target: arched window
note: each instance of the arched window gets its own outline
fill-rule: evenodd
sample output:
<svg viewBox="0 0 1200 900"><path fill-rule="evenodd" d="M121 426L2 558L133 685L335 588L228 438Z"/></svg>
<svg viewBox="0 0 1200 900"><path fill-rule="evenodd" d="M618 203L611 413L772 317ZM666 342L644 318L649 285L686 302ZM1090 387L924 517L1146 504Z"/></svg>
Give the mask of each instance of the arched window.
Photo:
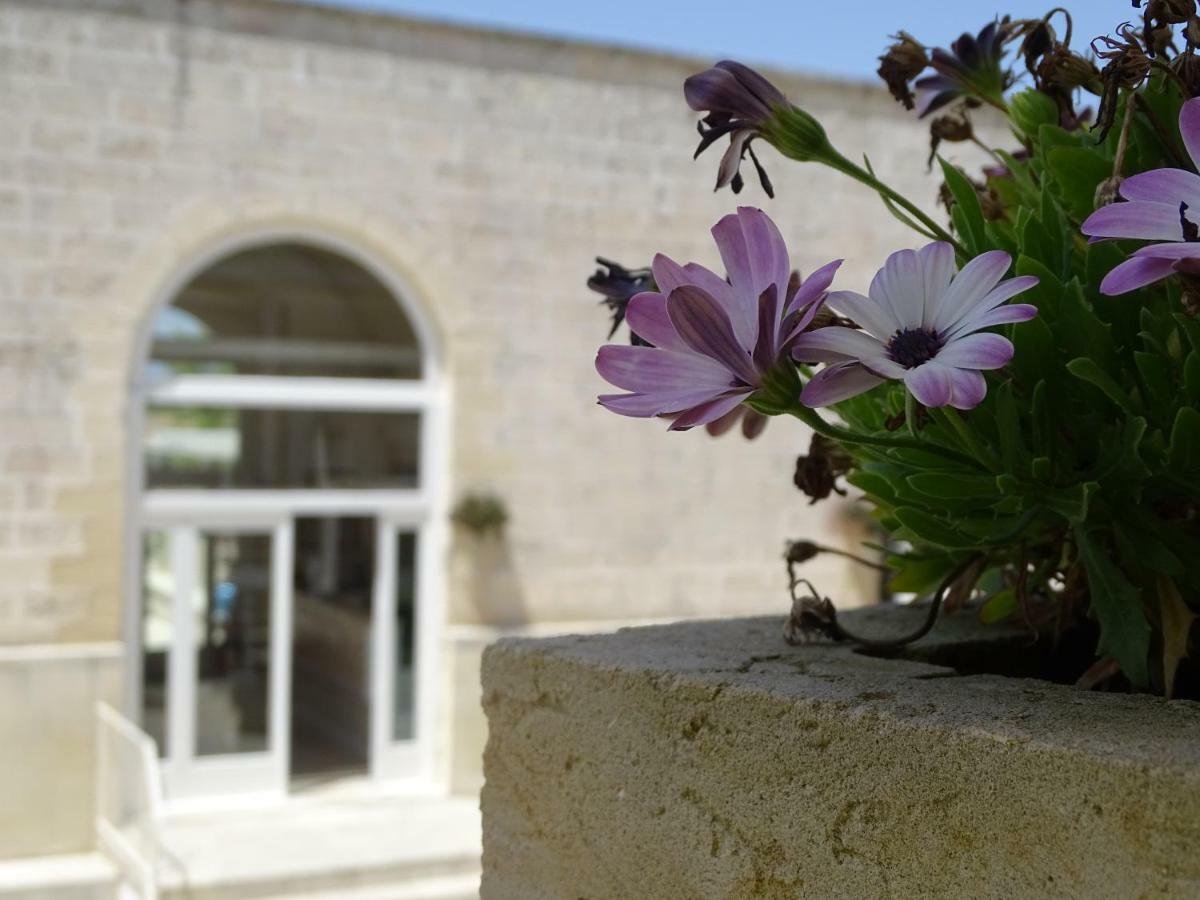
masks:
<svg viewBox="0 0 1200 900"><path fill-rule="evenodd" d="M421 776L430 760L433 622L422 599L434 577L428 551L435 445L430 435L438 408L437 363L396 286L356 258L305 241L265 242L226 254L186 279L151 323L148 353L141 376L141 705L143 726L158 741L169 796L283 790L341 773L368 772L379 777Z"/></svg>

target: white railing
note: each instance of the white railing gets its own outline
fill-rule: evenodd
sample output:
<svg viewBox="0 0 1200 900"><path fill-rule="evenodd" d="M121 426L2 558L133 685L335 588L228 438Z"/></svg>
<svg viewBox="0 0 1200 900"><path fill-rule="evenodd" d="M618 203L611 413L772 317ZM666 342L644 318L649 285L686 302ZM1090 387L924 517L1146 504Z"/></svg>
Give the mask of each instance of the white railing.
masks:
<svg viewBox="0 0 1200 900"><path fill-rule="evenodd" d="M159 824L161 820L162 796L156 745L153 739L132 722L102 701L96 708L98 733L96 830L99 847L115 864L126 886L138 900L158 900L158 875L161 851Z"/></svg>

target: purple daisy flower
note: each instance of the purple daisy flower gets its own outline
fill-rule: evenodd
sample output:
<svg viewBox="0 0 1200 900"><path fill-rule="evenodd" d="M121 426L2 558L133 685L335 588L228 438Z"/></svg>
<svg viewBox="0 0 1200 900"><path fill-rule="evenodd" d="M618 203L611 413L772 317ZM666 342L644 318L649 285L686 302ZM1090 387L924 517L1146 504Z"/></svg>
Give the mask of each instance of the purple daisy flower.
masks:
<svg viewBox="0 0 1200 900"><path fill-rule="evenodd" d="M952 43L949 50L937 48L932 51L929 64L937 73L916 80L918 114L922 117L962 97L974 97L999 106L1003 106L1003 94L1013 82L1013 75L1004 65L1003 59L1006 42L1009 36L1009 24L1007 19L990 23L974 36L965 33Z"/></svg>
<svg viewBox="0 0 1200 900"><path fill-rule="evenodd" d="M869 297L844 290L828 294L827 305L858 323L861 330L840 326L828 326L799 335L791 350L796 360L827 363L804 387L800 400L809 407L827 406L864 392L889 379L903 380L908 390L926 407L972 408L981 403L986 393L986 383L981 371L1002 368L1014 354L1012 342L997 333L981 333L981 329L1005 323L1025 321L1037 314L1034 305L1002 303L1035 285L1039 279L1029 275L1001 281L1012 260L1006 252L992 251L979 255L957 272L952 245L936 241L918 251L902 250L892 254L870 284Z"/></svg>
<svg viewBox="0 0 1200 900"><path fill-rule="evenodd" d="M595 359L597 371L608 382L631 393L599 396L600 405L625 416L646 417L677 414L670 429L681 430L719 420L758 390L767 375L812 320L842 260L827 263L789 292L790 265L786 245L772 220L760 209L743 207L721 219L711 231L729 276L728 281L694 262L681 266L660 253L651 266L659 292L641 292L629 302L625 316L631 329L655 346L604 345Z"/></svg>
<svg viewBox="0 0 1200 900"><path fill-rule="evenodd" d="M1127 202L1114 203L1096 210L1081 226L1082 233L1094 239L1113 238L1154 240L1167 243L1155 243L1136 250L1131 257L1111 270L1101 282L1100 291L1107 295L1119 295L1138 289L1177 272L1193 275L1200 274L1200 175L1178 168L1161 168L1130 176L1122 181L1118 191ZM1188 153L1194 162L1200 165L1200 97L1185 102L1180 110L1179 129Z"/></svg>

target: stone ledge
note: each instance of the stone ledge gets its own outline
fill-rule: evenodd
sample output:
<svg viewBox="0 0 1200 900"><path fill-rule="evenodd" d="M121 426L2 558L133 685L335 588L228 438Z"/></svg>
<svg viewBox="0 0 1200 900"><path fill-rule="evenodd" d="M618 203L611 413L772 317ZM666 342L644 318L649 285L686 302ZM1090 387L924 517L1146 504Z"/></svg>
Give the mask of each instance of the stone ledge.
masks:
<svg viewBox="0 0 1200 900"><path fill-rule="evenodd" d="M865 657L839 645L786 646L781 639L779 617L688 623L626 630L610 635L503 641L486 651L483 667L484 705L489 721L484 794L484 900L555 898L930 897L1200 897L1200 704L1138 696L1085 693L1049 682L959 673L930 663ZM964 641L964 624L941 622L927 648ZM875 610L854 614L853 628L882 628Z"/></svg>

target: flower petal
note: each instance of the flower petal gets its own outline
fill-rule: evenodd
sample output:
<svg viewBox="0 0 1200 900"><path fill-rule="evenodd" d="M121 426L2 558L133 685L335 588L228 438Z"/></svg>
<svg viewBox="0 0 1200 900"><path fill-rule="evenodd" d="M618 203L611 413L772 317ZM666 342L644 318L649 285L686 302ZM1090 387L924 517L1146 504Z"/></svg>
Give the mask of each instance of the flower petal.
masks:
<svg viewBox="0 0 1200 900"><path fill-rule="evenodd" d="M962 331L961 326L964 321L973 319L999 306L1012 297L1031 289L1040 282L1037 276L1018 276L1001 282L973 306L948 319L939 331L945 337Z"/></svg>
<svg viewBox="0 0 1200 900"><path fill-rule="evenodd" d="M986 252L972 259L956 274L937 305L935 317L928 324L940 333L944 332L964 314L971 311L996 287L1011 263L1011 257L1003 251L996 250Z"/></svg>
<svg viewBox="0 0 1200 900"><path fill-rule="evenodd" d="M786 315L808 306L818 299L821 294L828 290L837 271L843 262L842 258L825 264L811 273L808 278L803 280L795 295L789 302L784 314Z"/></svg>
<svg viewBox="0 0 1200 900"><path fill-rule="evenodd" d="M828 366L813 376L803 388L800 399L803 404L813 408L827 406L866 392L884 381L858 364L852 362Z"/></svg>
<svg viewBox="0 0 1200 900"><path fill-rule="evenodd" d="M753 392L741 391L712 399L687 410L670 425L669 430L675 431L686 430L694 426L703 425L721 418L735 408Z"/></svg>
<svg viewBox="0 0 1200 900"><path fill-rule="evenodd" d="M740 207L736 213L725 216L713 227L712 233L733 288L734 304L729 312L739 342L748 349L756 345L758 325L757 305L759 298L768 285L775 284L779 297L785 297L790 271L787 249L775 225L763 211L749 207Z"/></svg>
<svg viewBox="0 0 1200 900"><path fill-rule="evenodd" d="M626 322L634 333L658 348L679 352L690 353L691 351L678 335L667 314L666 305L666 298L663 294L654 292L642 292L631 298L626 308Z"/></svg>
<svg viewBox="0 0 1200 900"><path fill-rule="evenodd" d="M953 246L947 242L939 241L928 244L919 250L918 255L924 275L925 293L925 306L922 325L928 328L935 319L940 302L957 270Z"/></svg>
<svg viewBox="0 0 1200 900"><path fill-rule="evenodd" d="M759 320L758 339L752 355L757 371L764 372L773 367L779 355L779 341L780 305L779 292L774 285L769 285L760 296L758 306Z"/></svg>
<svg viewBox="0 0 1200 900"><path fill-rule="evenodd" d="M1138 257L1150 257L1162 259L1183 260L1191 260L1200 259L1200 242L1188 242L1186 243L1171 243L1147 245L1134 251L1133 256Z"/></svg>
<svg viewBox="0 0 1200 900"><path fill-rule="evenodd" d="M952 340L958 335L972 332L996 325L1028 321L1037 315L1038 311L1037 307L1029 304L1005 304L990 310L974 313L956 325L945 337Z"/></svg>
<svg viewBox="0 0 1200 900"><path fill-rule="evenodd" d="M882 355L884 351L883 343L863 332L841 326L828 326L799 335L793 345L793 357L799 361L835 363L850 361L858 361L864 358Z"/></svg>
<svg viewBox="0 0 1200 900"><path fill-rule="evenodd" d="M906 371L904 379L907 388L919 402L928 407L938 407L947 405L952 397L951 369L934 361L930 361Z"/></svg>
<svg viewBox="0 0 1200 900"><path fill-rule="evenodd" d="M838 291L829 293L826 303L842 314L847 316L871 335L883 340L891 336L901 327L892 314L891 309L866 296L850 291Z"/></svg>
<svg viewBox="0 0 1200 900"><path fill-rule="evenodd" d="M924 269L914 250L900 250L891 254L873 279L868 292L871 299L888 308L902 329L921 327L925 301L925 280Z"/></svg>
<svg viewBox="0 0 1200 900"><path fill-rule="evenodd" d="M743 413L749 411L748 407L739 406L717 419L711 421L706 424L705 429L708 434L713 437L718 437L723 435L742 419Z"/></svg>
<svg viewBox="0 0 1200 900"><path fill-rule="evenodd" d="M1194 98L1184 103L1180 111L1179 120L1179 130L1188 153L1194 163L1200 168L1200 103Z"/></svg>
<svg viewBox="0 0 1200 900"><path fill-rule="evenodd" d="M717 175L714 190L718 190L731 184L738 172L746 145L755 133L748 129L740 129L730 134L730 142L722 156L718 166Z"/></svg>
<svg viewBox="0 0 1200 900"><path fill-rule="evenodd" d="M1112 269L1101 282L1100 289L1102 294L1112 296L1124 294L1138 289L1168 276L1173 272L1176 261L1168 258L1141 256L1134 256Z"/></svg>
<svg viewBox="0 0 1200 900"><path fill-rule="evenodd" d="M727 370L717 362L695 353L677 353L656 348L622 345L604 345L599 349L596 359L596 371L607 381L616 387L640 393L663 394L694 389L716 393L730 389L733 380Z"/></svg>
<svg viewBox="0 0 1200 900"><path fill-rule="evenodd" d="M1082 223L1081 230L1084 235L1098 237L1180 241L1184 239L1178 202L1173 204L1145 201L1129 201L1110 204L1095 211Z"/></svg>
<svg viewBox="0 0 1200 900"><path fill-rule="evenodd" d="M1175 168L1161 168L1133 175L1124 179L1119 188L1120 195L1130 201L1145 201L1172 204L1177 211L1180 201L1188 203L1189 207L1200 209L1200 175L1186 170Z"/></svg>
<svg viewBox="0 0 1200 900"><path fill-rule="evenodd" d="M745 439L749 440L753 440L763 433L768 423L768 417L746 406L742 422L742 432Z"/></svg>
<svg viewBox="0 0 1200 900"><path fill-rule="evenodd" d="M726 389L706 391L702 389L694 389L684 392L662 393L649 394L645 393L637 393L602 395L597 398L600 405L617 414L644 418L673 413L688 409L722 395Z"/></svg>
<svg viewBox="0 0 1200 900"><path fill-rule="evenodd" d="M1014 350L1012 343L1005 337L992 333L974 333L953 340L940 350L935 357L936 363L956 368L964 368L985 370L1001 368L1011 360Z"/></svg>
<svg viewBox="0 0 1200 900"><path fill-rule="evenodd" d="M731 373L747 385L757 386L760 380L758 373L752 364L750 353L736 338L729 316L717 301L700 288L690 285L675 288L667 299L667 311L671 321L679 335L693 350L718 362Z"/></svg>
<svg viewBox="0 0 1200 900"><path fill-rule="evenodd" d="M987 386L985 378L979 371L966 369L951 369L951 396L949 405L959 409L970 409L979 405L986 395Z"/></svg>

